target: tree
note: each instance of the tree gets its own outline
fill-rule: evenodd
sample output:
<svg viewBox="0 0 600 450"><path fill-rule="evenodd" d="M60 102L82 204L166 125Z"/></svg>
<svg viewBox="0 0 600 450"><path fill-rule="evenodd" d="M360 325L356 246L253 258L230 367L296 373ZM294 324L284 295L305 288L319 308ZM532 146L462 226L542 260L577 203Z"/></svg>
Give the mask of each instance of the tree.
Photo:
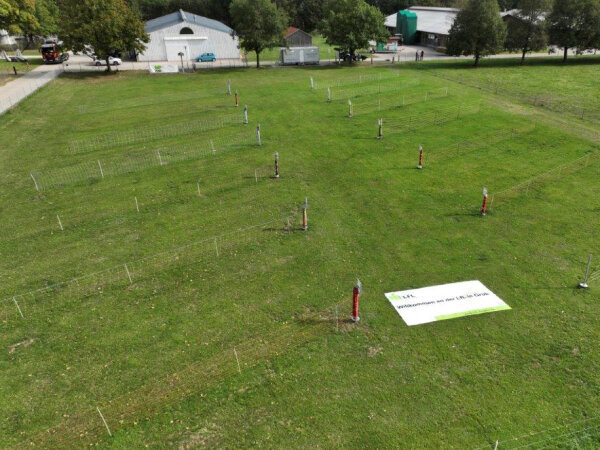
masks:
<svg viewBox="0 0 600 450"><path fill-rule="evenodd" d="M5 29L14 34L22 33L24 29L34 29L39 25L35 16L35 0L0 0L0 29Z"/></svg>
<svg viewBox="0 0 600 450"><path fill-rule="evenodd" d="M357 49L366 48L371 40L379 42L387 42L389 34L385 26L385 17L377 8L368 4L363 0L328 0L323 9L328 12L321 26L321 30L326 38L327 44L336 45L353 56Z"/></svg>
<svg viewBox="0 0 600 450"><path fill-rule="evenodd" d="M87 45L92 47L97 57L105 60L107 64L107 69L110 73L111 68L108 60L109 56L118 51L143 51L149 38L144 29L144 25L137 14L130 8L124 0L60 0L61 18L59 25L59 33L66 47L74 51L83 51Z"/></svg>
<svg viewBox="0 0 600 450"><path fill-rule="evenodd" d="M500 15L497 0L469 0L466 6L458 14L450 30L447 50L448 54L455 56L465 55L466 56L473 55L475 59L474 65L478 66L480 58L497 53L502 49L506 36L506 27Z"/></svg>
<svg viewBox="0 0 600 450"><path fill-rule="evenodd" d="M547 36L545 24L545 16L551 8L551 0L519 0L518 6L519 10L513 17L508 19L507 28L507 37L505 45L508 50L522 52L521 64L523 64L527 53L532 50L538 50L547 45Z"/></svg>
<svg viewBox="0 0 600 450"><path fill-rule="evenodd" d="M240 37L242 48L247 51L255 51L257 58L257 68L260 67L260 53L264 50L279 45L283 39L284 33L288 26L288 18L284 11L279 8L270 0L233 0L230 7L230 12L235 33Z"/></svg>
<svg viewBox="0 0 600 450"><path fill-rule="evenodd" d="M597 0L555 0L553 9L548 19L550 42L564 49L564 54L563 61L567 61L568 53L568 49L575 47L582 49L595 46L599 44L600 14L600 2Z"/></svg>
<svg viewBox="0 0 600 450"><path fill-rule="evenodd" d="M22 26L21 32L25 36L27 41L26 43L27 49L36 42L36 36L45 36L56 35L58 32L58 26L59 10L57 5L54 0L36 0L35 3L34 15L36 19L36 23Z"/></svg>
<svg viewBox="0 0 600 450"><path fill-rule="evenodd" d="M306 32L310 32L314 31L322 20L323 8L323 0L274 0L275 4L286 12L290 20L289 19L290 24L299 28Z"/></svg>

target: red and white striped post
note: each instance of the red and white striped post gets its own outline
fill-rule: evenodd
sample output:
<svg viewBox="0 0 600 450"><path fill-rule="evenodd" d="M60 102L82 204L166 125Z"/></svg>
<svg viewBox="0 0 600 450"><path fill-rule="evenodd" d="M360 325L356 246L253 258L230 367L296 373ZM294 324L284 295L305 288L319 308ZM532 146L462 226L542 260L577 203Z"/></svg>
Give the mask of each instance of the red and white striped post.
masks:
<svg viewBox="0 0 600 450"><path fill-rule="evenodd" d="M421 144L419 147L419 162L417 167L418 169L422 169L423 167L423 148Z"/></svg>
<svg viewBox="0 0 600 450"><path fill-rule="evenodd" d="M235 107L238 107L239 105L239 98L238 91L236 91L235 94Z"/></svg>
<svg viewBox="0 0 600 450"><path fill-rule="evenodd" d="M275 178L279 178L280 177L279 170L279 155L277 151L275 154Z"/></svg>
<svg viewBox="0 0 600 450"><path fill-rule="evenodd" d="M308 225L307 208L308 202L306 197L304 202L303 209L302 231L307 231L308 229Z"/></svg>
<svg viewBox="0 0 600 450"><path fill-rule="evenodd" d="M487 210L488 192L487 188L484 187L483 190L483 201L481 211L481 217L486 216Z"/></svg>
<svg viewBox="0 0 600 450"><path fill-rule="evenodd" d="M360 281L361 280L357 280L357 284L354 286L353 291L353 299L352 320L355 324L356 323L360 321L359 312L359 299L360 295L362 292L362 285Z"/></svg>

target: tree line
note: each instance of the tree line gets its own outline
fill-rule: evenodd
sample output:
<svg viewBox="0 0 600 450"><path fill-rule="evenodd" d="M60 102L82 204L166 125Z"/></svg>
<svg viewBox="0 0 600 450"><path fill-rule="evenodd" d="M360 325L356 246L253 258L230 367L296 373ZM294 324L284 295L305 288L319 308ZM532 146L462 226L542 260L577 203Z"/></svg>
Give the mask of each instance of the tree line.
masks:
<svg viewBox="0 0 600 450"><path fill-rule="evenodd" d="M0 0L0 28L7 29L15 33L46 35L56 34L58 30L58 23L60 15L59 4L62 0ZM230 0L127 0L127 5L145 21L171 13L179 9L220 21L228 25L233 25L230 10ZM274 0L274 4L285 11L291 24L308 32L316 31L327 14L326 0ZM367 4L374 6L386 15L417 5L423 6L462 7L466 5L466 0L366 0ZM500 8L504 10L516 7L516 0L499 0Z"/></svg>
<svg viewBox="0 0 600 450"><path fill-rule="evenodd" d="M317 29L324 35L328 43L337 46L351 54L368 46L369 41L386 42L390 35L385 26L385 14L411 6L415 0L0 0L0 29L32 36L58 34L69 49L80 51L91 45L98 57L105 59L117 50L143 51L148 38L144 30L144 18L164 15L180 8L225 22L235 29L244 50L256 52L259 66L261 51L281 44L285 30L290 24L309 31ZM448 54L474 56L476 66L482 57L498 53L504 49L522 52L522 61L528 52L541 49L550 44L563 48L565 61L570 48L585 49L600 47L600 0L418 0L419 5L456 6L462 7L451 29L447 50ZM500 9L517 8L506 22L500 17Z"/></svg>
<svg viewBox="0 0 600 450"><path fill-rule="evenodd" d="M522 64L528 52L545 48L550 44L563 49L563 60L567 60L569 49L575 48L579 51L600 48L600 0L518 0L515 5L519 9L505 22L501 17L497 0L468 0L464 8L459 12L450 32L447 53L454 56L474 56L476 66L482 57L493 55L505 49L522 52Z"/></svg>

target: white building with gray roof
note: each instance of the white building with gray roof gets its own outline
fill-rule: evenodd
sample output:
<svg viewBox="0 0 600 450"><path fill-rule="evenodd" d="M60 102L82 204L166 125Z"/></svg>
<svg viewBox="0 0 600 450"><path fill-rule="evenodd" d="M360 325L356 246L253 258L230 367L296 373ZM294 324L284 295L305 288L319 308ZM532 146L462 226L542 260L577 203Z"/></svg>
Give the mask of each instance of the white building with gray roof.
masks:
<svg viewBox="0 0 600 450"><path fill-rule="evenodd" d="M146 22L145 30L151 38L144 52L137 56L138 61L180 61L179 53L183 52L183 60L193 60L204 53L214 53L218 59L240 59L239 40L235 37L232 29L220 22L180 10L178 11Z"/></svg>

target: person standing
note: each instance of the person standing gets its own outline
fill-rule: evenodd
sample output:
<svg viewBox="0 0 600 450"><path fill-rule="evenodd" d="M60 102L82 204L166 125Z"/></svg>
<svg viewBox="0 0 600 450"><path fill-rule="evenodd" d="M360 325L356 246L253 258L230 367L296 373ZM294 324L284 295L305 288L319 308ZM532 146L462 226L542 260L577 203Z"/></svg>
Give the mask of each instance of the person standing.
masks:
<svg viewBox="0 0 600 450"><path fill-rule="evenodd" d="M422 50L421 49L420 60L423 61L424 57L424 51Z"/></svg>
<svg viewBox="0 0 600 450"><path fill-rule="evenodd" d="M415 61L419 61L419 53L420 52L416 51L416 57Z"/></svg>

